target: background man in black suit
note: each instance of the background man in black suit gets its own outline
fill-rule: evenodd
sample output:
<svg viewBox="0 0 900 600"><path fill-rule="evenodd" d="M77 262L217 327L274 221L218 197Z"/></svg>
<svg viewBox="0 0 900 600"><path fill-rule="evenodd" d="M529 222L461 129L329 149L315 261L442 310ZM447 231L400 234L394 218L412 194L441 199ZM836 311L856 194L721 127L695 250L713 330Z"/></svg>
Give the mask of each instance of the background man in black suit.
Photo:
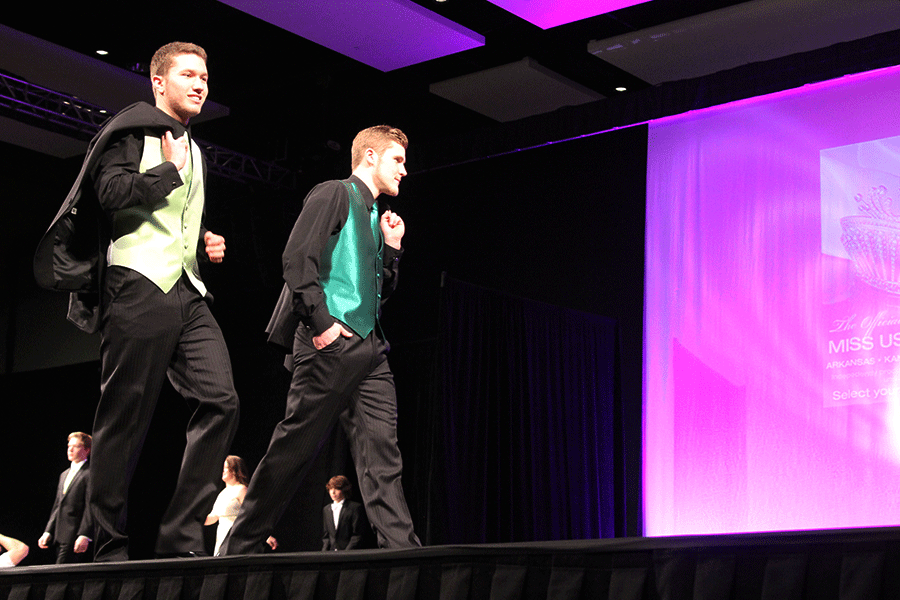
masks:
<svg viewBox="0 0 900 600"><path fill-rule="evenodd" d="M45 531L38 541L38 546L46 550L52 542L57 546L56 564L86 562L90 556L86 553L93 534L87 498L90 475L89 457L92 443L91 435L80 432L74 432L68 435L67 457L72 465L60 474L55 501Z"/></svg>
<svg viewBox="0 0 900 600"><path fill-rule="evenodd" d="M367 521L361 505L348 499L353 487L345 476L339 475L330 479L326 487L333 502L323 508L323 551L349 550L359 548L367 525Z"/></svg>

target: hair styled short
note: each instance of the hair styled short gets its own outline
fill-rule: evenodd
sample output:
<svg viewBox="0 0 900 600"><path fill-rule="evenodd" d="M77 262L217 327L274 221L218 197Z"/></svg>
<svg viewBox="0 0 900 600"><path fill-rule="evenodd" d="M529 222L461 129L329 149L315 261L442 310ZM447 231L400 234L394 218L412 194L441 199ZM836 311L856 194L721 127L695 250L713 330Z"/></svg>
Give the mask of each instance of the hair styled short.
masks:
<svg viewBox="0 0 900 600"><path fill-rule="evenodd" d="M249 477L245 462L241 457L234 455L230 455L225 458L225 463L238 483L246 486L249 482Z"/></svg>
<svg viewBox="0 0 900 600"><path fill-rule="evenodd" d="M92 437L88 434L81 432L72 432L67 436L67 441L71 441L73 438L77 438L82 444L87 451L90 451L92 446Z"/></svg>
<svg viewBox="0 0 900 600"><path fill-rule="evenodd" d="M331 477L325 488L329 490L336 489L340 490L345 497L352 491L352 485L346 477L342 475Z"/></svg>
<svg viewBox="0 0 900 600"><path fill-rule="evenodd" d="M151 76L165 76L168 72L177 56L188 54L193 54L199 56L205 63L207 60L207 53L203 48L193 43L179 42L172 42L163 46L156 51L151 59L150 68L150 72Z"/></svg>
<svg viewBox="0 0 900 600"><path fill-rule="evenodd" d="M384 125L380 125L367 128L359 132L354 139L351 148L351 169L354 169L362 163L365 153L368 148L372 148L379 155L387 149L393 141L406 149L408 146L408 137L399 129Z"/></svg>

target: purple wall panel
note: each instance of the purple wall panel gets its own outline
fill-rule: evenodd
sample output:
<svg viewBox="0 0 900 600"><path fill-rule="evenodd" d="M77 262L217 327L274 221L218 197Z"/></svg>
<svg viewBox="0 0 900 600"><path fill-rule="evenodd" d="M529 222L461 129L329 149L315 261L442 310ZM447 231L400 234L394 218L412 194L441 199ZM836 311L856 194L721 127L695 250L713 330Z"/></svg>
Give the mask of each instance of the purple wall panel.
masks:
<svg viewBox="0 0 900 600"><path fill-rule="evenodd" d="M607 13L644 2L649 0L556 0L543 2L532 0L488 0L492 3L543 29L548 29L553 27Z"/></svg>
<svg viewBox="0 0 900 600"><path fill-rule="evenodd" d="M256 0L219 0L226 4L382 71L392 70L484 45L484 37L408 0L303 0L296 2L260 2Z"/></svg>

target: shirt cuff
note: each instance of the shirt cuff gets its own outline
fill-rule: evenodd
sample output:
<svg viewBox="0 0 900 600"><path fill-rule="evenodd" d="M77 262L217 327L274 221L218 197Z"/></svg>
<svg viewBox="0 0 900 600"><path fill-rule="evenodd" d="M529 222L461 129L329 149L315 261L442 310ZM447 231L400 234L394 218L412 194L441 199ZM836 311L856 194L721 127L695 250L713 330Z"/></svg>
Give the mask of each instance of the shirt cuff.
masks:
<svg viewBox="0 0 900 600"><path fill-rule="evenodd" d="M401 258L404 251L402 247L399 250L387 245L384 245L384 254L383 254L385 263L388 263L392 261L397 261Z"/></svg>
<svg viewBox="0 0 900 600"><path fill-rule="evenodd" d="M311 315L308 325L313 329L315 335L320 335L330 328L336 321L334 317L325 309L317 311Z"/></svg>

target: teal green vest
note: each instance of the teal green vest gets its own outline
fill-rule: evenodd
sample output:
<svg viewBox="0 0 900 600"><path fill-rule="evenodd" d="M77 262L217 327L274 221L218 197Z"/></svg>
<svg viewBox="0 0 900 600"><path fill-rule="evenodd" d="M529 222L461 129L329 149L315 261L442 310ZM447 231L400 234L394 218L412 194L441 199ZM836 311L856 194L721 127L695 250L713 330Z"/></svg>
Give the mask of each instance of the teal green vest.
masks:
<svg viewBox="0 0 900 600"><path fill-rule="evenodd" d="M365 339L374 328L378 317L382 279L382 237L378 220L377 203L370 212L354 182L342 182L347 189L349 198L349 208L347 221L339 233L329 238L320 260L319 278L325 295L326 305L331 315L347 325L356 333Z"/></svg>
<svg viewBox="0 0 900 600"><path fill-rule="evenodd" d="M139 272L159 287L164 293L168 293L184 272L201 295L206 295L206 289L200 278L197 260L197 247L203 212L204 192L202 157L198 146L191 140L190 159L180 173L185 184L172 191L166 198L166 202L156 206L140 205L115 212L112 219L112 240L108 253L108 264L127 267ZM159 137L145 135L142 157L139 168L142 173L161 164L164 160Z"/></svg>

